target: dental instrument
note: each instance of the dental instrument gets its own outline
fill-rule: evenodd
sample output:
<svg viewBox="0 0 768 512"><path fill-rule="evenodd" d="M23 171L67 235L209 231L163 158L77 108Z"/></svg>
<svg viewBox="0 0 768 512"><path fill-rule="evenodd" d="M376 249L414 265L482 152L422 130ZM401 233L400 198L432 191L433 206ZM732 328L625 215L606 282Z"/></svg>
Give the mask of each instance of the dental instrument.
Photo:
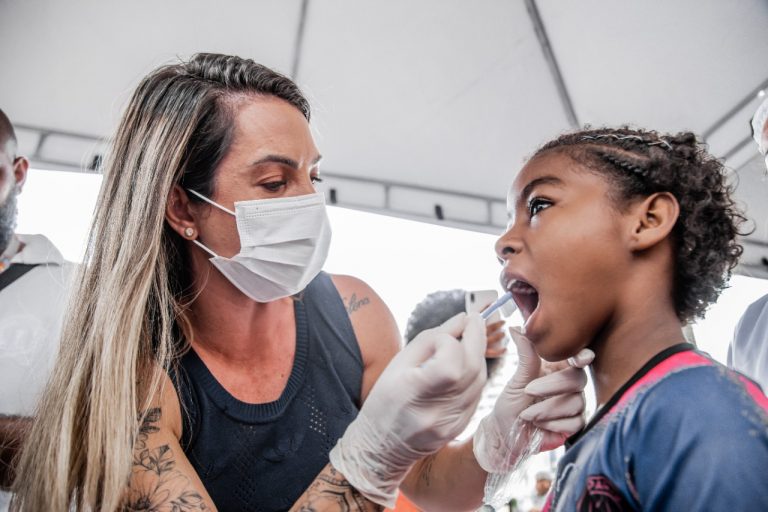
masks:
<svg viewBox="0 0 768 512"><path fill-rule="evenodd" d="M513 298L512 292L509 291L502 295L495 301L484 310L481 312L480 316L486 321L496 310L500 308L506 303ZM513 300L514 309L513 307L512 312L517 309L516 305Z"/></svg>

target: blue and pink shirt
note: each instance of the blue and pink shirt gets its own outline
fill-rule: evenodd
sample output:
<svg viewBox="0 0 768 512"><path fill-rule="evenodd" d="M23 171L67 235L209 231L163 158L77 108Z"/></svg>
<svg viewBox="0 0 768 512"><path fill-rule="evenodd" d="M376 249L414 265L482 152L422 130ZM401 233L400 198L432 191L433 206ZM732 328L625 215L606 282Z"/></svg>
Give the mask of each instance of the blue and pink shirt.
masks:
<svg viewBox="0 0 768 512"><path fill-rule="evenodd" d="M568 441L545 511L705 511L768 511L768 399L754 382L714 361L688 344L680 344L665 350L653 358L622 387L582 431Z"/></svg>

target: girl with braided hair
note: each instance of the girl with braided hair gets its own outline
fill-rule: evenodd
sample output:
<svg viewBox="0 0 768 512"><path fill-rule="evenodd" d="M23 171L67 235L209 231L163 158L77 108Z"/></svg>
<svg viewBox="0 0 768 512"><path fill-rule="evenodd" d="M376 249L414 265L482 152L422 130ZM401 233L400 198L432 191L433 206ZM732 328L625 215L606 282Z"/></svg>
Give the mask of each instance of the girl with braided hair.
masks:
<svg viewBox="0 0 768 512"><path fill-rule="evenodd" d="M591 366L599 410L584 429L569 439L546 510L558 511L691 510L768 510L768 495L763 477L768 470L768 400L755 383L724 367L686 342L680 325L701 316L725 286L742 250L736 240L743 217L734 204L724 168L690 133L663 135L650 131L623 128L586 130L566 134L540 148L516 177L508 195L509 229L497 240L496 249L503 266L501 278L504 288L511 291L525 318L524 331L541 357L550 361L571 357L586 346L597 354Z"/></svg>

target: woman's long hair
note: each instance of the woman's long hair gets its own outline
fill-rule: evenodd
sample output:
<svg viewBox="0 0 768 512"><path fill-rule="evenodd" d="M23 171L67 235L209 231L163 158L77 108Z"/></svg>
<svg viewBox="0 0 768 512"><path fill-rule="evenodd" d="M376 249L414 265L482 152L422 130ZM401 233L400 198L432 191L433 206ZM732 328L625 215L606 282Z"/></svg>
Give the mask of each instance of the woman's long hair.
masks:
<svg viewBox="0 0 768 512"><path fill-rule="evenodd" d="M86 262L78 277L63 328L58 361L38 407L37 418L19 459L13 509L35 511L114 510L120 507L130 477L132 450L142 416L160 385L162 375L156 369L169 369L184 346L182 322L190 288L185 243L165 222L166 202L175 184L213 196L214 171L230 146L237 103L249 96L277 96L295 106L309 120L309 105L293 81L252 61L225 55L197 54L187 62L161 67L143 79L132 97L113 140L89 238Z"/></svg>

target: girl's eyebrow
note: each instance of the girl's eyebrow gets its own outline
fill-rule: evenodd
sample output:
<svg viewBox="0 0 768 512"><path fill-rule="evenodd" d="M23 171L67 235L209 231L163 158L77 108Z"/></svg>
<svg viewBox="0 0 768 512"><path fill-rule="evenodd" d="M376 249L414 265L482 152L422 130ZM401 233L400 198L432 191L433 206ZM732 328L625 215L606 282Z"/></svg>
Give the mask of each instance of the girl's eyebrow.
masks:
<svg viewBox="0 0 768 512"><path fill-rule="evenodd" d="M527 184L525 186L518 197L518 203L523 202L531 193L536 187L543 185L552 185L560 187L565 185L561 179L555 176L550 175L546 175L534 179Z"/></svg>

